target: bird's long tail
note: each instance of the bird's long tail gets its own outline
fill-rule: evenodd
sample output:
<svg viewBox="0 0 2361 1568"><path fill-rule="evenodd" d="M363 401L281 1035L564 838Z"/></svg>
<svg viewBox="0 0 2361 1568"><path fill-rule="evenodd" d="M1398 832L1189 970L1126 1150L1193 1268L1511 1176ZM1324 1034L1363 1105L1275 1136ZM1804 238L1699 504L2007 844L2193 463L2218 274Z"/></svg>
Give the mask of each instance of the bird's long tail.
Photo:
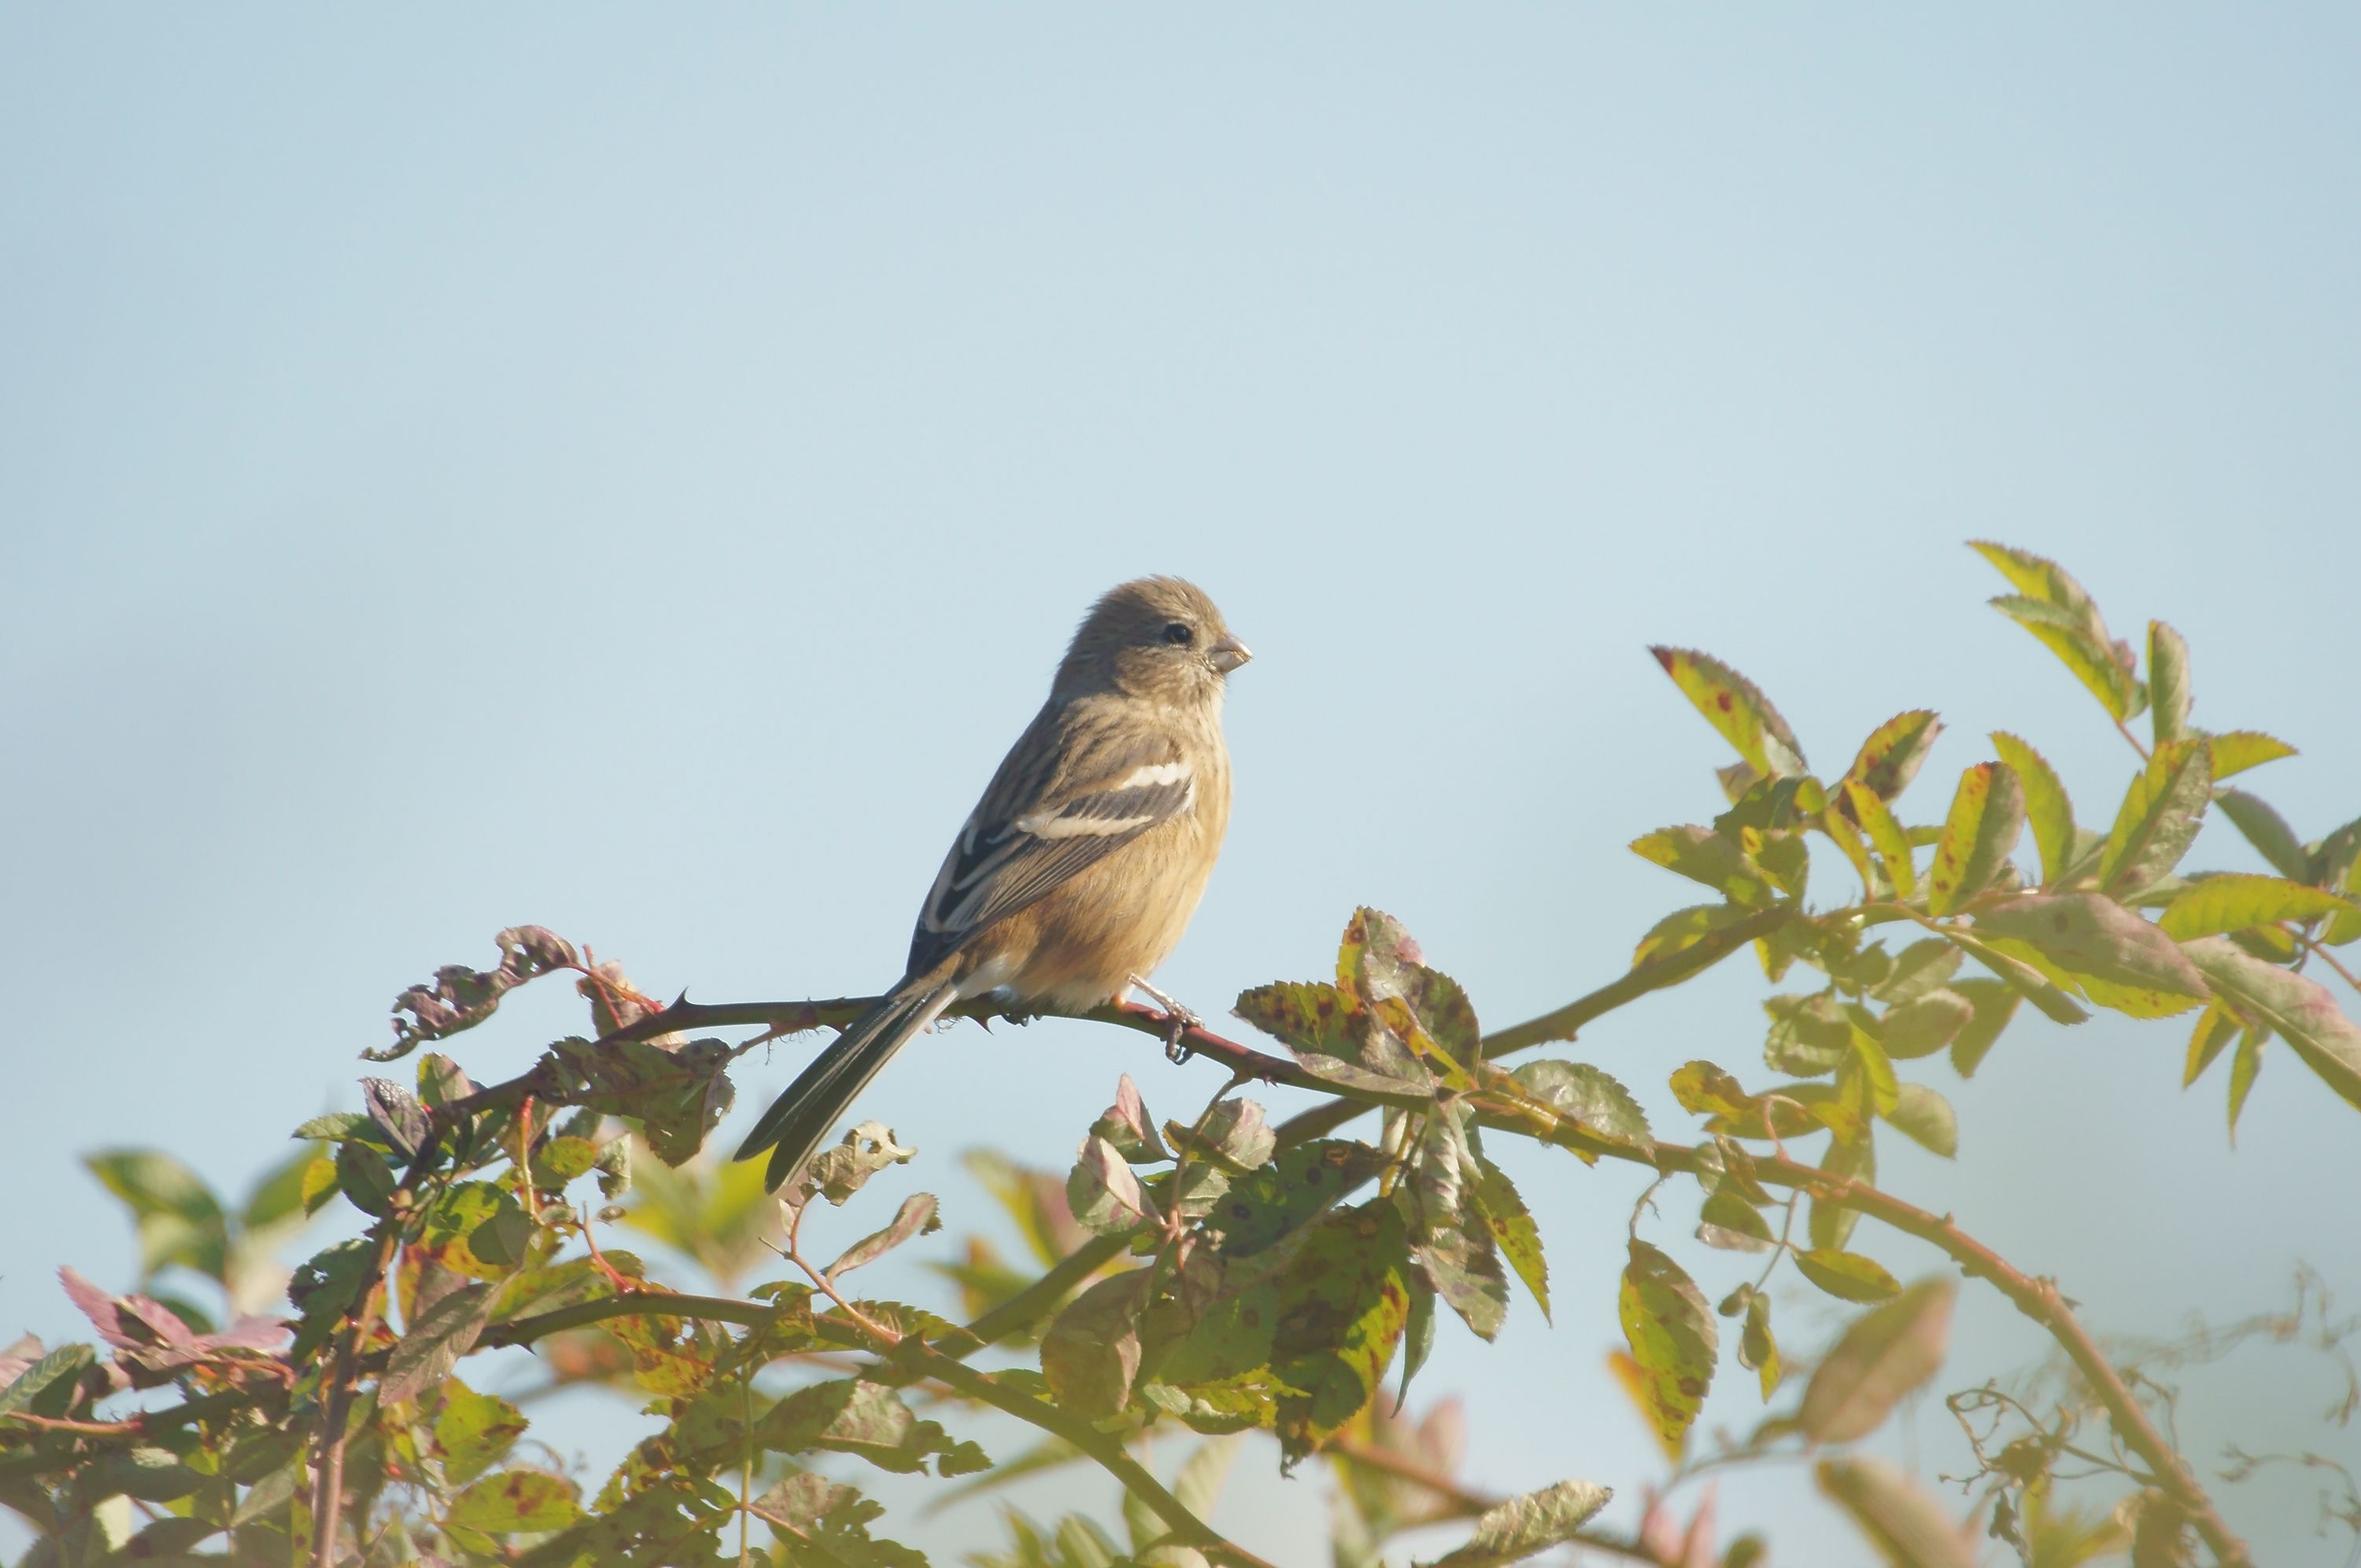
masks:
<svg viewBox="0 0 2361 1568"><path fill-rule="evenodd" d="M937 975L908 981L883 999L818 1055L772 1105L742 1143L735 1157L741 1161L771 1150L765 1187L774 1190L819 1149L842 1114L898 1049L940 1014L958 996L954 983Z"/></svg>

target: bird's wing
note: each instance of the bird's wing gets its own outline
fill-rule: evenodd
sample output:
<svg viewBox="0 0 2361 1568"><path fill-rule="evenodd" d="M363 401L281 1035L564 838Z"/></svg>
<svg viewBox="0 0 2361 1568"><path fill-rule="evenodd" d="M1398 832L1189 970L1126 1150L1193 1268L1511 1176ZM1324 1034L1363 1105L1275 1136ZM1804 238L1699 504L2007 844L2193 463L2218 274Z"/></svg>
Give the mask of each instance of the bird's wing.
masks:
<svg viewBox="0 0 2361 1568"><path fill-rule="evenodd" d="M948 855L919 917L912 946L910 972L920 972L941 959L971 934L1032 905L1080 872L1157 826L1191 809L1199 783L1179 743L1168 733L1087 722L1097 715L1061 715L1046 711L1006 761Z"/></svg>

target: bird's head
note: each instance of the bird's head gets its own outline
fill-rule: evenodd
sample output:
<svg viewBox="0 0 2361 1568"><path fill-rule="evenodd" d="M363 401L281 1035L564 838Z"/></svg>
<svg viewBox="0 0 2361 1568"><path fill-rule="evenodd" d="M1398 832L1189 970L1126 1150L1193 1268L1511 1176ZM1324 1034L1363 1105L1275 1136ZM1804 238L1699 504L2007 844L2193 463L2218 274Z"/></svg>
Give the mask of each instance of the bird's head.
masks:
<svg viewBox="0 0 2361 1568"><path fill-rule="evenodd" d="M1129 696L1178 705L1218 699L1225 676L1252 657L1244 643L1232 634L1212 599L1193 585L1175 577L1151 576L1123 584L1106 593L1094 605L1077 631L1058 673L1057 689L1070 696L1093 690L1118 690Z"/></svg>

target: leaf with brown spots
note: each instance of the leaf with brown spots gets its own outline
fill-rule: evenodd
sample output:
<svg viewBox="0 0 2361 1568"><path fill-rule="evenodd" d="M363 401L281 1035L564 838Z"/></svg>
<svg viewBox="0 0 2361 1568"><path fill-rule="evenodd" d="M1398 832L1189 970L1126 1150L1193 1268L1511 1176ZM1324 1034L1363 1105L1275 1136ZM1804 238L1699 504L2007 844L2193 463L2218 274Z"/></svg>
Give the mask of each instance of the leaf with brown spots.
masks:
<svg viewBox="0 0 2361 1568"><path fill-rule="evenodd" d="M1233 1009L1235 1016L1286 1044L1306 1069L1344 1086L1383 1091L1427 1091L1433 1076L1399 1036L1370 1014L1350 992L1322 982L1276 982L1240 992Z"/></svg>
<svg viewBox="0 0 2361 1568"><path fill-rule="evenodd" d="M1400 1214L1391 1200L1380 1198L1328 1214L1306 1237L1279 1286L1272 1373L1289 1390L1278 1402L1278 1429L1286 1469L1317 1448L1366 1407L1378 1388L1406 1323L1410 1299L1408 1239Z"/></svg>
<svg viewBox="0 0 2361 1568"><path fill-rule="evenodd" d="M2055 771L2033 746L2007 731L1994 731L1990 735L2001 760L2015 772L2040 861L2043 884L2054 884L2064 877L2073 859L2075 831L2070 801Z"/></svg>
<svg viewBox="0 0 2361 1568"><path fill-rule="evenodd" d="M1932 709L1905 711L1881 725L1863 743L1843 778L1863 784L1883 801L1895 800L1912 781L1944 726Z"/></svg>
<svg viewBox="0 0 2361 1568"><path fill-rule="evenodd" d="M1268 1250L1291 1236L1378 1174L1387 1162L1380 1151L1353 1140L1320 1140L1285 1150L1276 1160L1236 1181L1219 1202L1209 1222L1222 1233L1221 1252L1225 1258L1244 1258Z"/></svg>
<svg viewBox="0 0 2361 1568"><path fill-rule="evenodd" d="M1712 1382L1719 1336L1704 1296L1690 1277L1666 1255L1651 1245L1634 1240L1629 1245L1629 1261L1621 1277L1618 1315L1640 1376L1634 1391L1659 1438L1670 1452L1677 1453Z"/></svg>
<svg viewBox="0 0 2361 1568"><path fill-rule="evenodd" d="M1853 820L1858 822L1877 855L1879 863L1895 896L1905 900L1916 895L1916 877L1909 838L1879 794L1860 780L1846 780L1841 796Z"/></svg>
<svg viewBox="0 0 2361 1568"><path fill-rule="evenodd" d="M1977 916L1976 933L2006 955L2021 958L2078 987L2090 1001L2136 1017L2164 1017L2182 1013L2208 999L2205 980L2178 944L2155 926L2110 899L2095 894L2027 894L1989 907Z"/></svg>
<svg viewBox="0 0 2361 1568"><path fill-rule="evenodd" d="M1692 824L1663 828L1632 841L1629 848L1642 858L1711 888L1736 904L1757 907L1770 902L1774 892L1771 877L1750 859L1738 840L1709 828Z"/></svg>
<svg viewBox="0 0 2361 1568"><path fill-rule="evenodd" d="M2160 743L2147 766L2128 789L2101 859L2099 876L2103 890L2119 898L2136 894L2168 875L2194 841L2212 795L2211 753L2202 740Z"/></svg>
<svg viewBox="0 0 2361 1568"><path fill-rule="evenodd" d="M2023 829L2026 815L2023 793L2015 771L2003 762L1985 762L1964 771L1927 872L1927 907L1936 916L1953 913L1990 884L2005 863Z"/></svg>
<svg viewBox="0 0 2361 1568"><path fill-rule="evenodd" d="M1774 776L1803 773L1808 771L1792 730L1759 688L1733 669L1708 655L1693 651L1654 645L1649 651L1682 691L1714 727L1757 772Z"/></svg>
<svg viewBox="0 0 2361 1568"><path fill-rule="evenodd" d="M1500 1253L1530 1291L1547 1321L1551 1316L1548 1291L1548 1271L1537 1223L1511 1180L1488 1159L1478 1156L1479 1178L1472 1192L1475 1201Z"/></svg>
<svg viewBox="0 0 2361 1568"><path fill-rule="evenodd" d="M465 1490L453 1503L448 1521L455 1526L492 1535L563 1530L581 1515L574 1484L559 1475L538 1470L512 1470L484 1475Z"/></svg>

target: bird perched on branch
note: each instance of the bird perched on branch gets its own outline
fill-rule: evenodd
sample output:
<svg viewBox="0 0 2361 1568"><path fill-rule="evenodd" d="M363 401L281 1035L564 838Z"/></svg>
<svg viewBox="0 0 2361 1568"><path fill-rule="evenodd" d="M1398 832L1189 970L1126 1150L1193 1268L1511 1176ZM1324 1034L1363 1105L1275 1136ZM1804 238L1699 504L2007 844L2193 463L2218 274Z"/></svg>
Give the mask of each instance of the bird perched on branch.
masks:
<svg viewBox="0 0 2361 1568"><path fill-rule="evenodd" d="M740 1160L771 1151L765 1185L777 1189L820 1147L849 1106L898 1048L959 1001L999 991L1017 1008L1046 1013L1083 1013L1137 986L1177 1015L1180 1010L1145 981L1180 940L1219 853L1228 815L1232 780L1220 720L1226 676L1252 657L1203 591L1179 578L1155 576L1121 585L1099 598L1072 638L1044 707L1013 746L956 839L919 915L905 977L807 1067L742 1142Z"/></svg>

